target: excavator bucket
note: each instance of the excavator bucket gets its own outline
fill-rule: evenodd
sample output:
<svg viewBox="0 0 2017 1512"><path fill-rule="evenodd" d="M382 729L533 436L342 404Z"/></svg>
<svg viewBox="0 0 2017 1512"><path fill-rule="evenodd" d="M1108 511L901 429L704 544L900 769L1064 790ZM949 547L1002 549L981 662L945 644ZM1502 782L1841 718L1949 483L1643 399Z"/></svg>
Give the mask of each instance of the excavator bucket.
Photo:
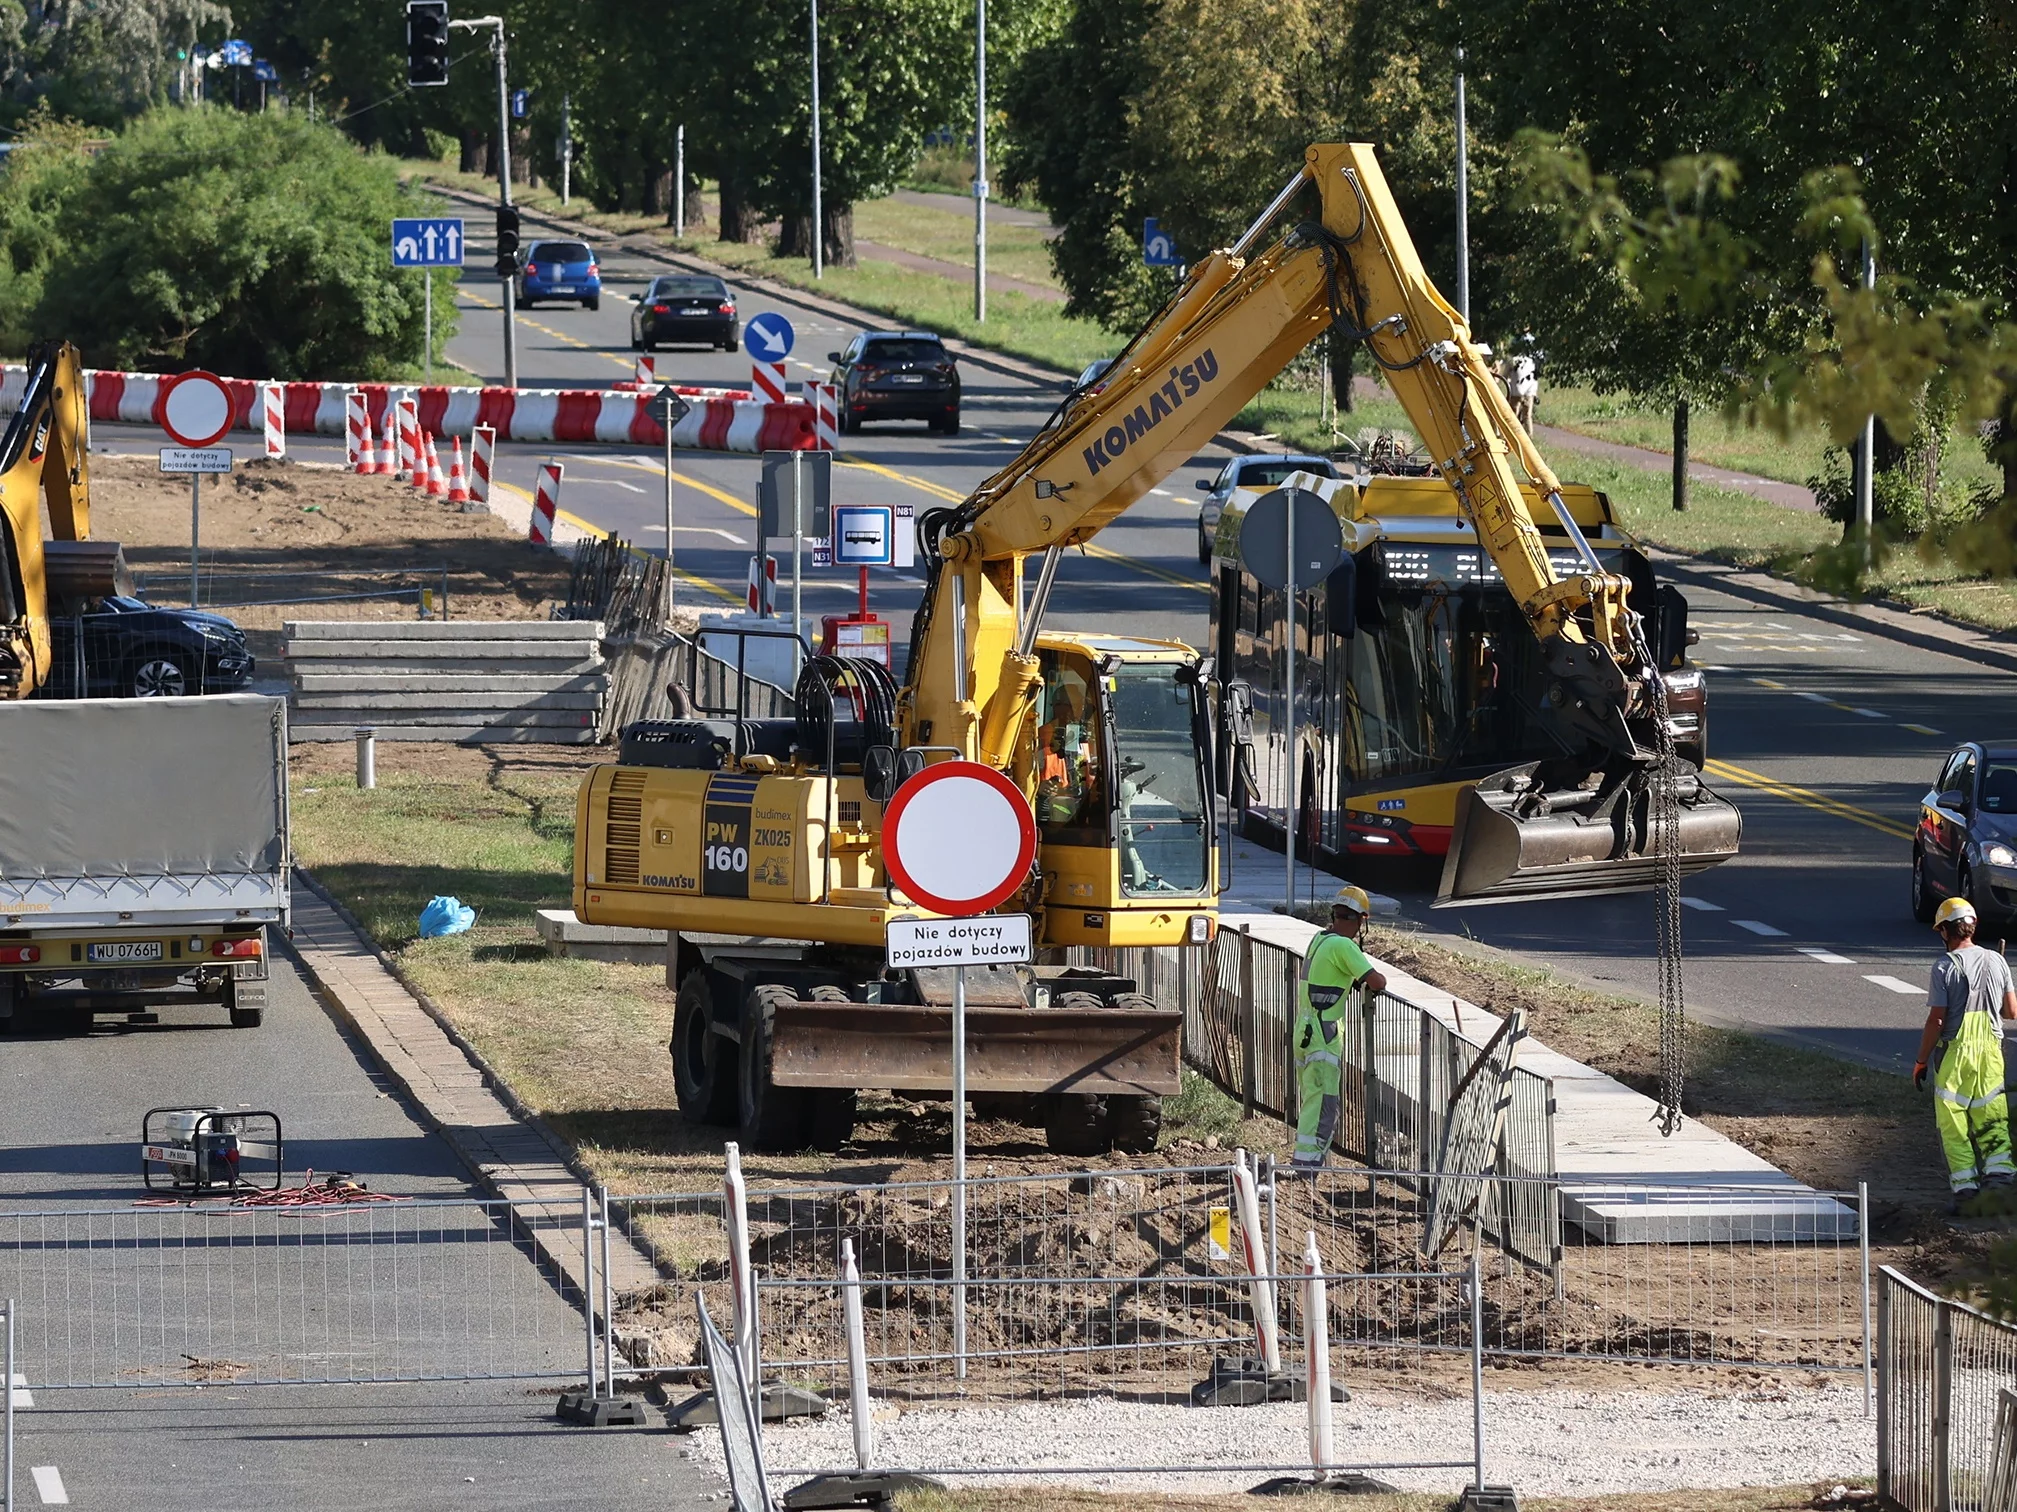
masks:
<svg viewBox="0 0 2017 1512"><path fill-rule="evenodd" d="M1649 780L1642 771L1614 783L1566 790L1546 788L1531 764L1497 773L1461 795L1435 907L1589 896L1654 888L1660 881L1663 862L1655 847ZM1679 786L1680 873L1687 877L1736 856L1743 826L1740 812L1691 774Z"/></svg>
<svg viewBox="0 0 2017 1512"><path fill-rule="evenodd" d="M1180 1090L1181 1013L1176 1011L1048 1009L969 1006L966 1017L966 1081L970 1092L1029 1093L1062 1092L1171 1096ZM952 1089L952 1011L948 1007L806 1001L777 1004L771 1030L771 1077L775 1085L812 1087L867 1086L902 1091L947 1093Z"/></svg>

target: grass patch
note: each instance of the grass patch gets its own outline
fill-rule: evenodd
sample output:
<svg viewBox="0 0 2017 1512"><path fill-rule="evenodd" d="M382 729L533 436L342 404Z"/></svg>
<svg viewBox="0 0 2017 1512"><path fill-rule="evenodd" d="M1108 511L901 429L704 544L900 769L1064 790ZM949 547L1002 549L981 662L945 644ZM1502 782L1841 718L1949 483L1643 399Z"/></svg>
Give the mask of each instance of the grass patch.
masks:
<svg viewBox="0 0 2017 1512"><path fill-rule="evenodd" d="M891 198L855 206L855 230L857 237L971 268L973 255L973 214L914 205ZM1050 259L1047 240L1041 227L990 220L987 234L989 271L1061 291Z"/></svg>
<svg viewBox="0 0 2017 1512"><path fill-rule="evenodd" d="M1245 1497L1182 1495L1155 1491L1108 1493L1063 1487L955 1488L904 1491L896 1499L897 1512L1216 1512ZM1521 1498L1521 1506L1536 1512L1786 1512L1825 1504L1818 1499L1839 1483L1858 1488L1875 1485L1870 1478L1847 1477L1844 1481L1809 1485L1620 1494L1569 1498ZM1341 1496L1310 1495L1298 1504L1349 1512L1453 1512L1460 1500L1443 1495L1402 1493Z"/></svg>
<svg viewBox="0 0 2017 1512"><path fill-rule="evenodd" d="M1178 1095L1164 1099L1162 1141L1165 1146L1181 1141L1197 1142L1211 1148L1231 1148L1238 1144L1244 1122L1241 1103L1223 1092L1199 1073L1187 1067L1182 1070L1182 1086Z"/></svg>

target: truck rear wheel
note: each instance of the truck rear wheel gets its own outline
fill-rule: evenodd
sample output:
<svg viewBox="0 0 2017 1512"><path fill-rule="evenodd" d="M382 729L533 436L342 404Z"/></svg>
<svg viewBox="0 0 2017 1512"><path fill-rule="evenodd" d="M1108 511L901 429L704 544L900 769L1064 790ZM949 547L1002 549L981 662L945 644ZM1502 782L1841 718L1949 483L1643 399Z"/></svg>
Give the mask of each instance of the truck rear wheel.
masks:
<svg viewBox="0 0 2017 1512"><path fill-rule="evenodd" d="M225 998L231 1026L235 1028L253 1028L262 1025L267 993L267 983L263 981L243 980L233 977L227 982Z"/></svg>
<svg viewBox="0 0 2017 1512"><path fill-rule="evenodd" d="M695 968L681 981L676 1002L673 1035L669 1048L674 1063L676 1102L683 1117L692 1123L722 1125L732 1123L737 1115L738 1086L736 1052L733 1042L711 1032L711 994L706 972Z"/></svg>
<svg viewBox="0 0 2017 1512"><path fill-rule="evenodd" d="M857 1115L857 1097L856 1088L811 1088L809 1099L808 1135L811 1147L824 1153L837 1153L852 1138ZM846 990L836 985L822 985L812 988L808 996L816 1002L845 1003L852 1001Z"/></svg>
<svg viewBox="0 0 2017 1512"><path fill-rule="evenodd" d="M740 1127L742 1144L754 1151L782 1154L807 1148L812 1100L799 1089L776 1087L771 1079L772 1032L777 1004L797 1001L792 988L777 983L753 987L744 1003L740 1060Z"/></svg>
<svg viewBox="0 0 2017 1512"><path fill-rule="evenodd" d="M1072 1156L1092 1156L1106 1154L1110 1148L1106 1098L1096 1094L1054 1094L1045 1115L1046 1146L1052 1154Z"/></svg>

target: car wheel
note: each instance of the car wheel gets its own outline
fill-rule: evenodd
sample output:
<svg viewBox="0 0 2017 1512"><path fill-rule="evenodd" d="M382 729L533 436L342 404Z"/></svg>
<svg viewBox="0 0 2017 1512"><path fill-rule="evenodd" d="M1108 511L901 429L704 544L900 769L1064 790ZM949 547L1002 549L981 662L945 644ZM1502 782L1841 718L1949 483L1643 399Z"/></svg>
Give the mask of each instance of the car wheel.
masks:
<svg viewBox="0 0 2017 1512"><path fill-rule="evenodd" d="M1197 553L1199 564L1209 566L1212 556L1212 548L1201 523L1198 532Z"/></svg>
<svg viewBox="0 0 2017 1512"><path fill-rule="evenodd" d="M1912 857L1911 881L1912 912L1916 921L1922 924L1932 924L1939 902L1928 886L1925 875L1925 861L1923 851L1915 847Z"/></svg>
<svg viewBox="0 0 2017 1512"><path fill-rule="evenodd" d="M585 298L581 301L583 308L591 312L599 311L599 297Z"/></svg>
<svg viewBox="0 0 2017 1512"><path fill-rule="evenodd" d="M642 351L647 349L647 343L634 333L631 338L631 349L634 351Z"/></svg>
<svg viewBox="0 0 2017 1512"><path fill-rule="evenodd" d="M957 436L960 432L960 417L957 409L947 416L939 428L942 434L949 436Z"/></svg>
<svg viewBox="0 0 2017 1512"><path fill-rule="evenodd" d="M1978 930L1988 921L1983 917L1984 909L1974 894L1972 869L1964 862L1958 870L1956 896L1964 899L1974 906L1978 919Z"/></svg>
<svg viewBox="0 0 2017 1512"><path fill-rule="evenodd" d="M132 695L136 697L183 697L189 690L187 677L181 664L173 658L158 656L143 660L135 666L131 681Z"/></svg>

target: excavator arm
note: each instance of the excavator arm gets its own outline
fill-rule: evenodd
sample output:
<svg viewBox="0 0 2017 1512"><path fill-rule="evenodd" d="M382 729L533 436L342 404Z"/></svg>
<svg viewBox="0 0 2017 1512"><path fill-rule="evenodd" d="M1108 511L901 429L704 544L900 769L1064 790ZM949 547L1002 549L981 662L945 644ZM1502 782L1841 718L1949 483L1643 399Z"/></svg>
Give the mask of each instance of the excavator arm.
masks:
<svg viewBox="0 0 2017 1512"><path fill-rule="evenodd" d="M20 404L0 436L0 698L27 698L47 681L50 669L50 617L52 603L131 588L117 544L90 542L90 500L88 458L88 399L80 356L71 344L48 342L31 348ZM45 497L51 538L43 539L42 514Z"/></svg>
<svg viewBox="0 0 2017 1512"><path fill-rule="evenodd" d="M1623 576L1605 571L1562 500L1559 486L1486 369L1465 322L1430 283L1369 144L1311 146L1302 168L1235 245L1196 264L1168 304L1113 362L1097 391L1074 393L1021 455L960 505L925 517L919 529L932 566L899 710L908 744L953 748L1006 770L1038 684L1035 639L1061 550L1088 540L1191 457L1317 336L1335 324L1361 342L1380 366L1540 644L1548 676L1543 705L1562 757L1497 775L1461 809L1443 889L1446 902L1598 892L1652 884L1652 772L1670 770L1658 676ZM1684 808L1680 850L1690 870L1734 855L1738 818L1693 776L1675 776ZM1522 475L1548 503L1579 564L1568 577L1557 573L1521 491ZM1270 226L1308 188L1320 212L1251 256ZM1023 560L1039 553L1044 567L1024 609Z"/></svg>

